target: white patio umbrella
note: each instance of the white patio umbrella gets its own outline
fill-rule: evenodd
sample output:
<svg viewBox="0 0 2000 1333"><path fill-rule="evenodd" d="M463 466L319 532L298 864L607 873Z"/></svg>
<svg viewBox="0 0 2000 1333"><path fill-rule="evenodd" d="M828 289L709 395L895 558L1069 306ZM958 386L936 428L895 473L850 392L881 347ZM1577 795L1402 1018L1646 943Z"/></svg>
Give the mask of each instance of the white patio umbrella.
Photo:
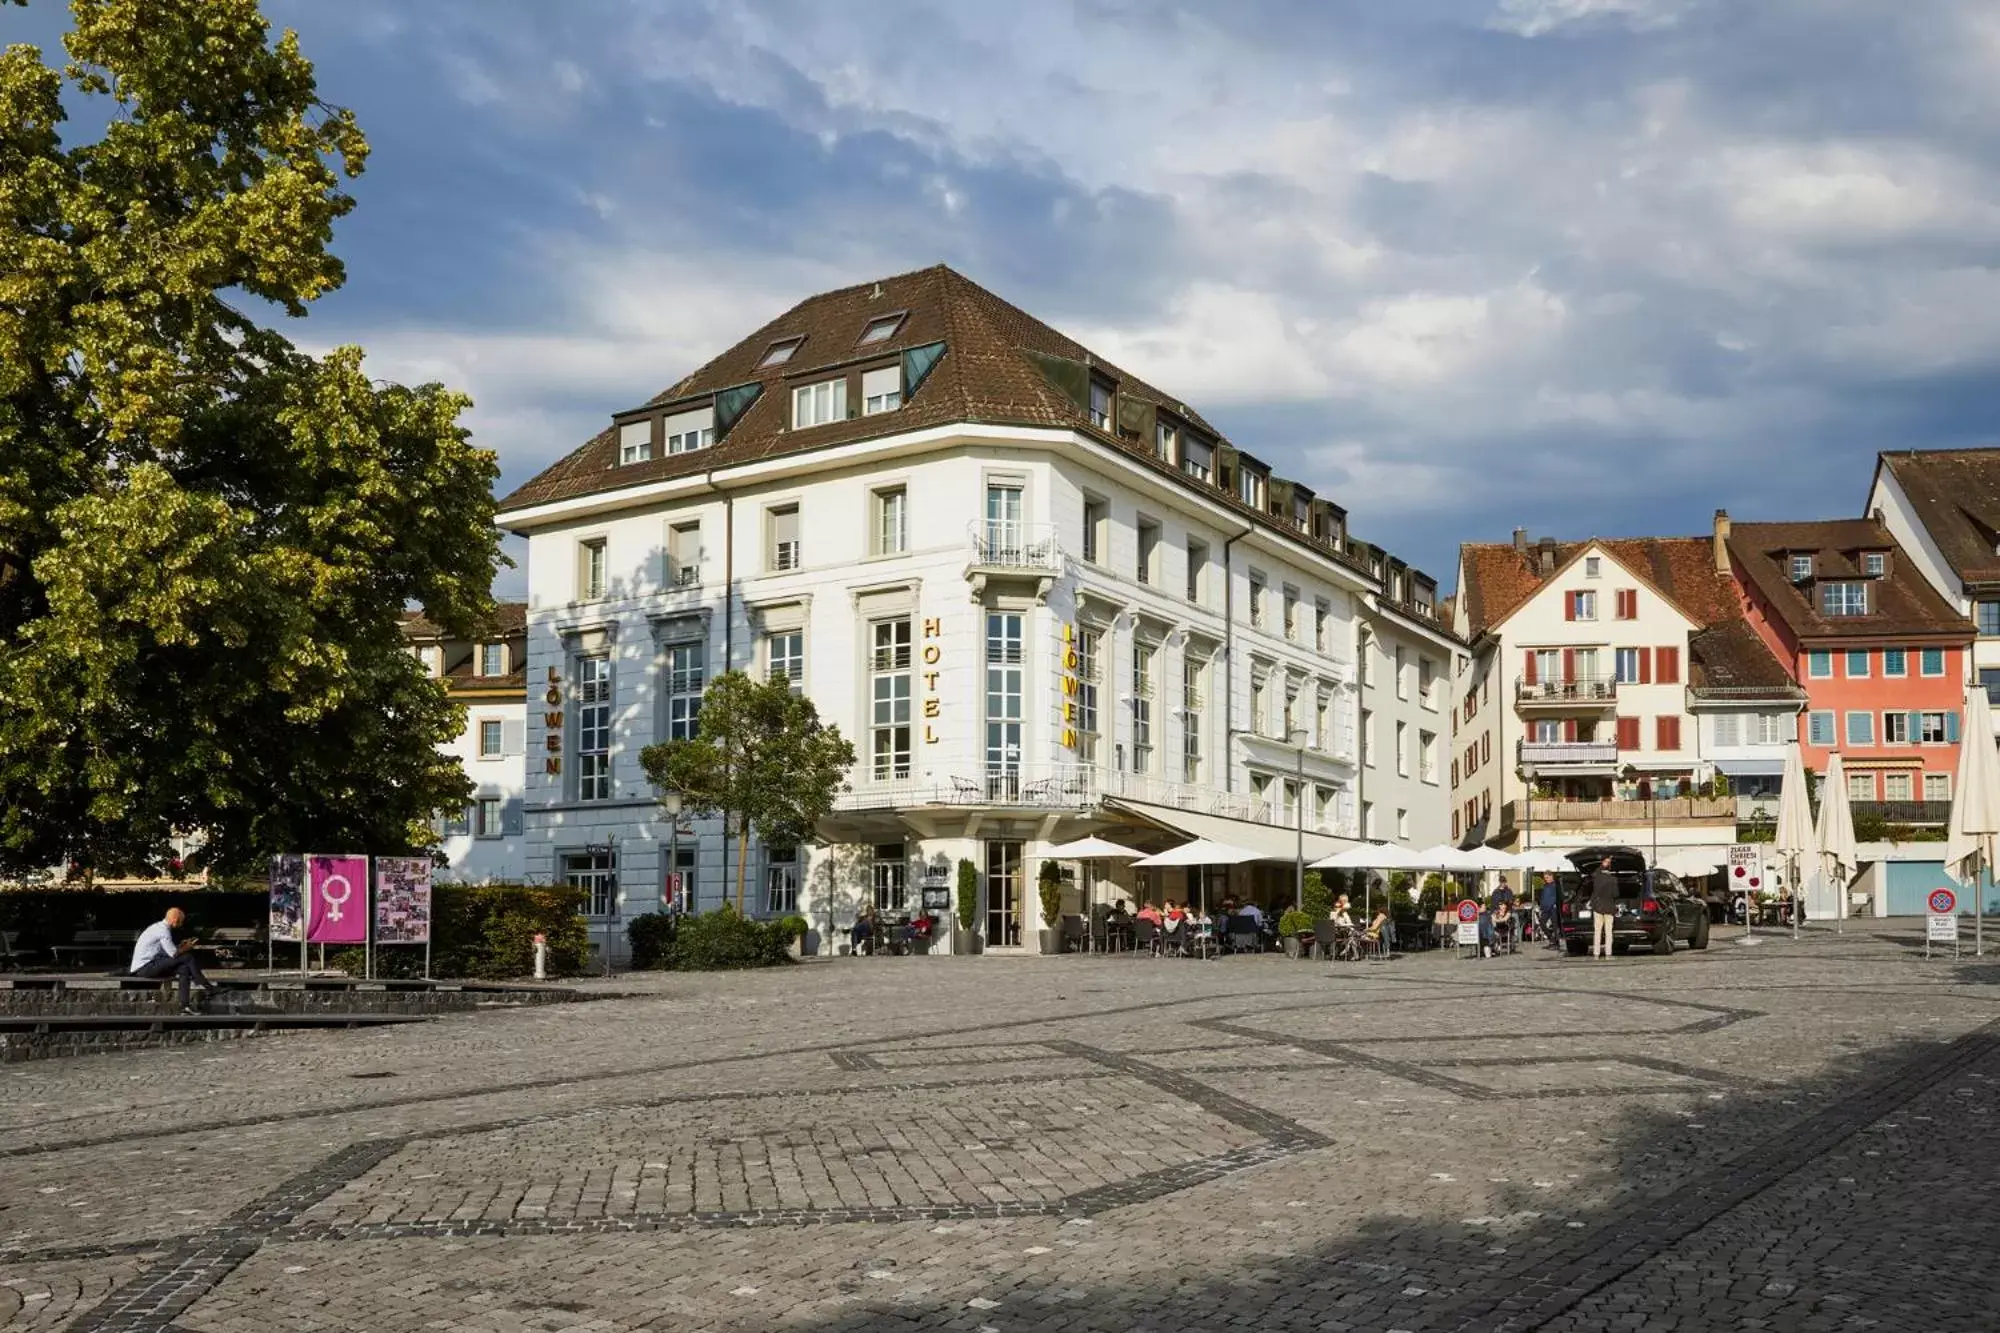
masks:
<svg viewBox="0 0 2000 1333"><path fill-rule="evenodd" d="M1414 871L1432 868L1430 864L1408 849L1396 844L1368 843L1335 853L1311 864L1316 869ZM1364 913L1372 918L1372 882L1364 877Z"/></svg>
<svg viewBox="0 0 2000 1333"><path fill-rule="evenodd" d="M1517 858L1522 869L1534 872L1568 873L1577 869L1567 852L1557 848L1533 848L1520 853Z"/></svg>
<svg viewBox="0 0 2000 1333"><path fill-rule="evenodd" d="M1133 862L1134 867L1181 867L1223 864L1236 864L1263 859L1262 853L1207 839L1198 839L1153 855L1140 857Z"/></svg>
<svg viewBox="0 0 2000 1333"><path fill-rule="evenodd" d="M1787 749L1774 840L1774 853L1788 863L1787 886L1793 900L1793 934L1797 937L1803 904L1798 894L1800 864L1811 866L1816 863L1818 851L1801 748L1795 745Z"/></svg>
<svg viewBox="0 0 2000 1333"><path fill-rule="evenodd" d="M1680 877L1706 877L1726 865L1726 854L1718 849L1702 847L1691 847L1674 849L1661 856L1658 865Z"/></svg>
<svg viewBox="0 0 2000 1333"><path fill-rule="evenodd" d="M2000 833L2000 752L1996 754L1989 703L1983 687L1975 686L1967 690L1962 725L1959 765L1954 789L1945 852L1946 868L1970 888L1975 898L1975 956L1983 956L1983 925L1986 876L1993 872L1996 833Z"/></svg>
<svg viewBox="0 0 2000 1333"><path fill-rule="evenodd" d="M1050 859L1107 861L1138 858L1144 855L1141 851L1092 835L1050 847L1045 855ZM1094 903L1080 898L1087 929L1092 914Z"/></svg>
<svg viewBox="0 0 2000 1333"><path fill-rule="evenodd" d="M1820 869L1829 882L1837 886L1836 913L1837 930L1844 930L1844 919L1847 912L1848 884L1858 869L1858 853L1842 758L1837 752L1830 756L1826 778L1821 790L1820 813L1816 833L1820 854Z"/></svg>

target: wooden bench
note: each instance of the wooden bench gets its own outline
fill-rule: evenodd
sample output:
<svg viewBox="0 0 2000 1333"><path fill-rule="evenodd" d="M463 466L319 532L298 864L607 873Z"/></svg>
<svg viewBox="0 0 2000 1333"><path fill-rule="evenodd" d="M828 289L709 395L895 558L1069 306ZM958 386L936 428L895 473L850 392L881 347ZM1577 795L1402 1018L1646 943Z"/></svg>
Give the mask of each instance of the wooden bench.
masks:
<svg viewBox="0 0 2000 1333"><path fill-rule="evenodd" d="M226 963L233 966L249 966L261 961L254 958L255 946L263 942L262 931L253 927L224 927L207 932L197 941L196 948L211 954L218 964Z"/></svg>
<svg viewBox="0 0 2000 1333"><path fill-rule="evenodd" d="M87 958L122 957L120 961L127 961L140 932L127 930L78 929L69 943L51 946L50 952L59 967L67 955L72 966L81 966Z"/></svg>

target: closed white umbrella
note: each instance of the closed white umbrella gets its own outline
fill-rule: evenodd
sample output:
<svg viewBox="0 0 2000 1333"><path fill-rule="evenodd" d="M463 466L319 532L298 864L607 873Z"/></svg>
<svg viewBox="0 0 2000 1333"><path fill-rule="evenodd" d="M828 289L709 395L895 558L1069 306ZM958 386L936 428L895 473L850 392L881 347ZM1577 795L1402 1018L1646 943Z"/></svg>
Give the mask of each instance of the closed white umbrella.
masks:
<svg viewBox="0 0 2000 1333"><path fill-rule="evenodd" d="M1797 937L1802 905L1797 893L1801 863L1811 867L1816 861L1818 853L1801 747L1795 745L1787 749L1774 841L1774 853L1788 863L1787 885L1793 901L1793 934Z"/></svg>
<svg viewBox="0 0 2000 1333"><path fill-rule="evenodd" d="M1975 955L1983 955L1984 879L1993 871L1995 834L2000 832L2000 753L1996 753L1989 703L1983 687L1973 686L1966 693L1957 777L1953 795L1945 853L1946 869L1970 887L1975 899Z"/></svg>
<svg viewBox="0 0 2000 1333"><path fill-rule="evenodd" d="M1844 929L1844 918L1847 913L1848 884L1858 869L1858 852L1842 757L1838 752L1830 756L1826 778L1821 790L1820 814L1816 834L1820 855L1820 869L1829 882L1837 886L1836 917L1837 929Z"/></svg>

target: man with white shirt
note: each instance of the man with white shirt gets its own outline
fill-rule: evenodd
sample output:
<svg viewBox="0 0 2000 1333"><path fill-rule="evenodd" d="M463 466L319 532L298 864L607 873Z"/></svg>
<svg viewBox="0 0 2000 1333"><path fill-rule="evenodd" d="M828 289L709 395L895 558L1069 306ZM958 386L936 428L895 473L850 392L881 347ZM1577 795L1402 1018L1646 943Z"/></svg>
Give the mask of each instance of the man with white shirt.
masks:
<svg viewBox="0 0 2000 1333"><path fill-rule="evenodd" d="M196 1013L190 1002L190 986L198 983L206 993L211 987L185 943L176 942L175 933L184 924L184 913L177 907L170 907L162 920L147 928L138 938L131 961L130 974L136 977L163 979L172 976L178 980L180 1006L183 1013Z"/></svg>

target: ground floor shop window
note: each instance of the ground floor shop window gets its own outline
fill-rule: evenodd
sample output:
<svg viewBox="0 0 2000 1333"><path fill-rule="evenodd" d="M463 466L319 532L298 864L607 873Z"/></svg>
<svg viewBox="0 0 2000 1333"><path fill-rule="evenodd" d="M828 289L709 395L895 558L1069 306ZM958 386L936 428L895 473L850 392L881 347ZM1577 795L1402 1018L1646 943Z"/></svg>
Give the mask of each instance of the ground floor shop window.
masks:
<svg viewBox="0 0 2000 1333"><path fill-rule="evenodd" d="M766 913L772 915L794 914L797 910L800 876L797 849L792 847L774 847L768 850L766 872Z"/></svg>
<svg viewBox="0 0 2000 1333"><path fill-rule="evenodd" d="M908 864L902 844L883 844L875 847L872 868L873 905L878 913L904 913L908 906Z"/></svg>
<svg viewBox="0 0 2000 1333"><path fill-rule="evenodd" d="M986 843L986 922L985 943L991 947L1015 946L1020 943L1017 906L1022 890L1022 843L1010 841L994 841Z"/></svg>
<svg viewBox="0 0 2000 1333"><path fill-rule="evenodd" d="M565 854L562 859L563 882L570 887L585 890L582 910L586 916L602 918L613 914L616 898L616 876L614 855L607 850Z"/></svg>

